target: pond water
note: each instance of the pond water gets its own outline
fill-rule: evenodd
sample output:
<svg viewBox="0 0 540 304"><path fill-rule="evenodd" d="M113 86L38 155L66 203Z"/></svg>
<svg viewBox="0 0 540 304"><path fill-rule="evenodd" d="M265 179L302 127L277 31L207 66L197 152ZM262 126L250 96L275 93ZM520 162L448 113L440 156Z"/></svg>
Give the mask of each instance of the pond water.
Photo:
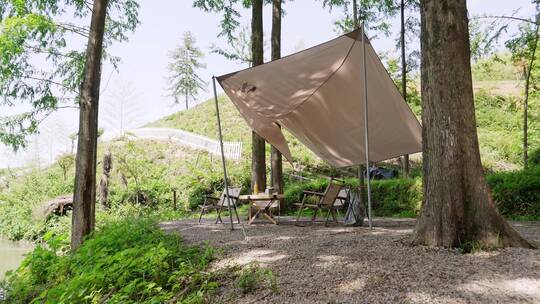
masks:
<svg viewBox="0 0 540 304"><path fill-rule="evenodd" d="M16 242L0 239L0 280L4 279L6 270L7 271L16 269L24 258L24 254L27 253L33 249L33 245L29 243L23 242Z"/></svg>

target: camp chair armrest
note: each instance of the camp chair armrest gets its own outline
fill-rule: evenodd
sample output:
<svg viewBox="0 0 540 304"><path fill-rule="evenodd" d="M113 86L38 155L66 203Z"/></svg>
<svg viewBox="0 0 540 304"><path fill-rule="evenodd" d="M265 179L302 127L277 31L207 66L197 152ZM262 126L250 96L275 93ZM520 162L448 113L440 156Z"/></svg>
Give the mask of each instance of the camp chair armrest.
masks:
<svg viewBox="0 0 540 304"><path fill-rule="evenodd" d="M219 198L211 196L204 196L205 199L218 201L219 199Z"/></svg>
<svg viewBox="0 0 540 304"><path fill-rule="evenodd" d="M324 196L324 193L319 192L311 191L304 190L303 193L305 196L306 194L309 195Z"/></svg>

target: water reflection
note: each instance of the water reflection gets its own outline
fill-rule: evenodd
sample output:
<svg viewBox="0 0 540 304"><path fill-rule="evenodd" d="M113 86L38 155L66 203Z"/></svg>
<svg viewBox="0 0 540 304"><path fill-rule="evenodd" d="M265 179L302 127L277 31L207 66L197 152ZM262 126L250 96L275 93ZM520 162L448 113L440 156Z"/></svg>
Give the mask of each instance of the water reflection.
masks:
<svg viewBox="0 0 540 304"><path fill-rule="evenodd" d="M16 269L24 258L24 254L32 250L34 248L31 244L23 242L16 242L5 240L0 239L0 280L4 279L6 270L7 271Z"/></svg>

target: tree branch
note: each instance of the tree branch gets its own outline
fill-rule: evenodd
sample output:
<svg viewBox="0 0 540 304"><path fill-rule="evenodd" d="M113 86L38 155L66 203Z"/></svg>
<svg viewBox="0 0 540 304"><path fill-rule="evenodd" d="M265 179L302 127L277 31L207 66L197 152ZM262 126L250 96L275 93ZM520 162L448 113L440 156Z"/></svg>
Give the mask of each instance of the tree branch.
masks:
<svg viewBox="0 0 540 304"><path fill-rule="evenodd" d="M52 55L64 57L72 59L78 59L77 57L68 55L69 54L65 54L51 50L44 49L33 46L27 45L24 46L24 47L31 50L35 53L48 54L52 54Z"/></svg>
<svg viewBox="0 0 540 304"><path fill-rule="evenodd" d="M74 93L76 93L78 92L69 87L59 82L49 79L41 78L30 76L20 76L23 78L30 79L38 81L43 81L48 82L55 85L62 87Z"/></svg>
<svg viewBox="0 0 540 304"><path fill-rule="evenodd" d="M511 16L499 15L493 15L489 16L475 16L469 19L508 19L516 21L525 22L537 25L538 24L534 21L529 19Z"/></svg>
<svg viewBox="0 0 540 304"><path fill-rule="evenodd" d="M89 34L88 30L82 27L79 27L72 24L65 24L59 23L55 25L65 30L81 36L87 38L89 38Z"/></svg>

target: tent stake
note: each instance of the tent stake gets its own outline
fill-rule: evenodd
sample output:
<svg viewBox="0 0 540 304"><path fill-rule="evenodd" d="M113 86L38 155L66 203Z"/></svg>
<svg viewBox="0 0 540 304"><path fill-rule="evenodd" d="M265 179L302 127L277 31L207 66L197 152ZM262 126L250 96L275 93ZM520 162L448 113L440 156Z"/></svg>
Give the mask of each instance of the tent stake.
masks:
<svg viewBox="0 0 540 304"><path fill-rule="evenodd" d="M227 174L225 157L224 152L223 140L221 124L219 108L217 94L216 85L216 81L215 77L216 76L212 77L213 85L213 89L215 102L218 130L220 146L221 157L223 169L224 179L225 192L228 205L228 209L231 226L231 230L234 230L234 224L231 210L231 199L229 195L228 182L228 178ZM234 211L238 218L236 202L232 201L234 207ZM245 240L247 237L242 223L240 223Z"/></svg>
<svg viewBox="0 0 540 304"><path fill-rule="evenodd" d="M368 209L368 218L369 228L373 230L372 221L372 204L371 200L370 171L369 148L369 142L368 119L368 109L367 76L366 57L366 53L365 34L364 23L362 23L362 35L363 59L363 67L364 89L364 112L365 134L365 153L366 171L367 187Z"/></svg>

